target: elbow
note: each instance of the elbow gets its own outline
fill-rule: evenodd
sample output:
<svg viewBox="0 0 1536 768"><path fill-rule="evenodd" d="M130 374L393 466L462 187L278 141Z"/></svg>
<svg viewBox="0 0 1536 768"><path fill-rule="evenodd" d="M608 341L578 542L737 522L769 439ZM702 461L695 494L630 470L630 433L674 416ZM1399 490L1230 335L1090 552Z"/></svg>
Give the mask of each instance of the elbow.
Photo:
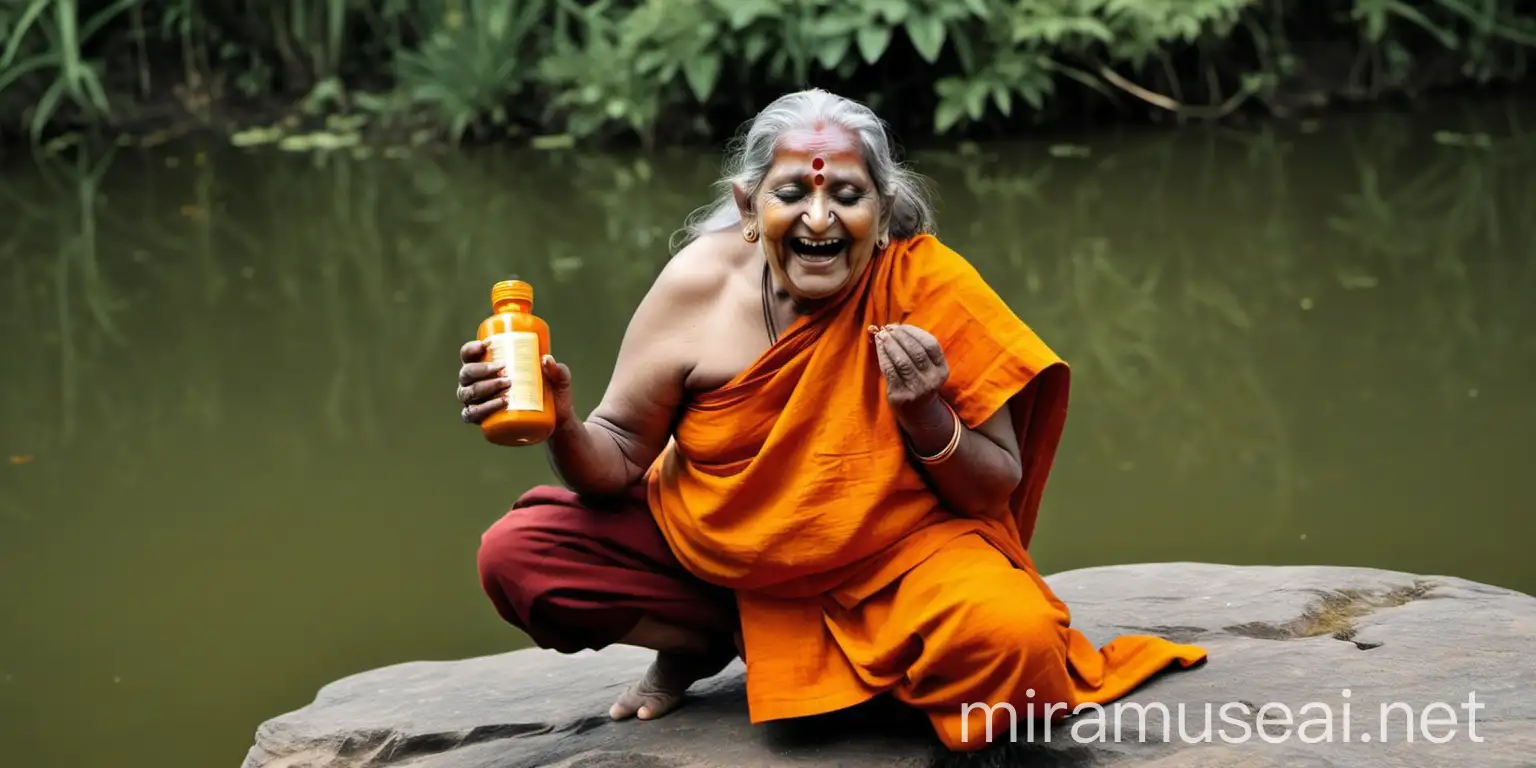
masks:
<svg viewBox="0 0 1536 768"><path fill-rule="evenodd" d="M1022 462L1019 458L1010 456L1003 461L1004 468L1001 474L1002 478L999 482L999 490L1004 500L1012 496L1023 480Z"/></svg>
<svg viewBox="0 0 1536 768"><path fill-rule="evenodd" d="M1010 457L1002 460L989 477L989 482L978 485L978 489L982 489L978 500L979 514L995 514L1006 510L1012 497L1022 481L1023 474L1020 462Z"/></svg>
<svg viewBox="0 0 1536 768"><path fill-rule="evenodd" d="M575 477L560 476L567 488L581 497L594 500L614 499L625 496L633 490L635 484L643 478L643 473L633 472L626 462L622 462L622 468L609 465L594 468Z"/></svg>
<svg viewBox="0 0 1536 768"><path fill-rule="evenodd" d="M1006 503L1022 481L1023 475L1021 461L1013 456L1004 454L993 465L988 475L988 482L980 484L984 489L985 502L988 507Z"/></svg>
<svg viewBox="0 0 1536 768"><path fill-rule="evenodd" d="M619 489L609 485L589 485L568 487L583 503L592 509L606 509L611 508L625 498L627 489Z"/></svg>

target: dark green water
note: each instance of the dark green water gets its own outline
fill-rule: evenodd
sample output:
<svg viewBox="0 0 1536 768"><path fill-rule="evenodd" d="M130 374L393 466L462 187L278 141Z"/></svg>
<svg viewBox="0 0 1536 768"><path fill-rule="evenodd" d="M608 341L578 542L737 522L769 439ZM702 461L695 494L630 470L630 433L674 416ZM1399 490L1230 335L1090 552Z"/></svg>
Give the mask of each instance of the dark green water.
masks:
<svg viewBox="0 0 1536 768"><path fill-rule="evenodd" d="M665 256L665 242L687 211L704 200L717 157L690 152L643 157L496 152L403 158L310 157L187 146L46 161L11 155L0 166L0 326L3 336L0 466L0 744L14 766L237 766L261 720L305 704L322 683L383 664L494 653L525 642L499 623L479 591L473 561L479 534L525 486L551 479L541 453L493 448L456 419L456 351L486 312L490 282L514 271L534 281L560 357L573 367L583 410L599 397L626 320ZM1028 142L917 154L942 196L942 232L1077 369L1073 412L1037 539L1036 557L1045 570L1150 560L1347 564L1456 575L1536 592L1530 476L1536 440L1536 106L1440 106L1419 116L1361 116L1251 133L1209 131L1082 138L1086 158ZM1436 131L1484 132L1490 147L1446 146Z"/></svg>

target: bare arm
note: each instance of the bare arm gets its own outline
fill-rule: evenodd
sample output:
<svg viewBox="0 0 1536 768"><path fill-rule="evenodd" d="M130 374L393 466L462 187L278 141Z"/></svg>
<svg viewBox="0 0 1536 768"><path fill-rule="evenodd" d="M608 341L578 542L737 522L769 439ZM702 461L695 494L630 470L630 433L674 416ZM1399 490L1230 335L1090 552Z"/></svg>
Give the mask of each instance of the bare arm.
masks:
<svg viewBox="0 0 1536 768"><path fill-rule="evenodd" d="M547 442L552 464L564 483L578 493L599 495L620 494L640 479L669 441L675 415L685 396L684 382L694 363L690 355L694 319L717 294L723 275L705 240L687 246L669 262L641 302L627 327L604 398L585 420L566 419Z"/></svg>
<svg viewBox="0 0 1536 768"><path fill-rule="evenodd" d="M941 462L922 466L948 507L960 513L975 516L996 508L1017 488L1022 476L1020 450L1009 407L1004 407L973 430L966 427L936 395L931 399L897 411L898 420L917 456L934 456L948 445L957 426L961 432L958 447L949 458Z"/></svg>
<svg viewBox="0 0 1536 768"><path fill-rule="evenodd" d="M948 507L961 515L980 515L994 509L1014 491L1023 476L1020 452L1009 406L1002 408L975 429L968 429L942 398L941 389L949 374L948 364L934 336L919 328L899 324L876 330L874 341L887 383L887 396L912 452L921 458L940 455L958 434L958 446L944 460L922 466Z"/></svg>

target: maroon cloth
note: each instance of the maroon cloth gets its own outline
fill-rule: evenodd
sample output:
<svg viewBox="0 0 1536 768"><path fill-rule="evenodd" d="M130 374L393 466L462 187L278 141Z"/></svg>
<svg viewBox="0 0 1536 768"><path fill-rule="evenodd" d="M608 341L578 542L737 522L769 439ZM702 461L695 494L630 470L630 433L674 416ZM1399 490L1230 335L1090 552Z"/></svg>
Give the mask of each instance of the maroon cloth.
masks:
<svg viewBox="0 0 1536 768"><path fill-rule="evenodd" d="M528 634L538 646L568 653L584 649L599 649L622 639L644 615L681 628L719 636L728 644L739 627L733 593L698 579L679 565L648 510L644 484L638 484L622 498L601 502L589 501L564 488L538 485L520 497L506 514L483 534L477 562L483 587L501 618Z"/></svg>

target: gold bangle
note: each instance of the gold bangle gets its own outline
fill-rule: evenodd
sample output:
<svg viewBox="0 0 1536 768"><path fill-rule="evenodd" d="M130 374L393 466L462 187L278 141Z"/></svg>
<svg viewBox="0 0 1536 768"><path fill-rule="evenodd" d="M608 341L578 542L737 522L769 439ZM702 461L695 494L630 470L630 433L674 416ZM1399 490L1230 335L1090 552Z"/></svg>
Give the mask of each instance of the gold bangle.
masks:
<svg viewBox="0 0 1536 768"><path fill-rule="evenodd" d="M944 405L954 421L954 431L947 445L939 452L931 456L917 456L918 460L925 465L931 465L940 463L951 457L957 450L963 434L964 428L963 422L950 404L941 398L940 402Z"/></svg>

